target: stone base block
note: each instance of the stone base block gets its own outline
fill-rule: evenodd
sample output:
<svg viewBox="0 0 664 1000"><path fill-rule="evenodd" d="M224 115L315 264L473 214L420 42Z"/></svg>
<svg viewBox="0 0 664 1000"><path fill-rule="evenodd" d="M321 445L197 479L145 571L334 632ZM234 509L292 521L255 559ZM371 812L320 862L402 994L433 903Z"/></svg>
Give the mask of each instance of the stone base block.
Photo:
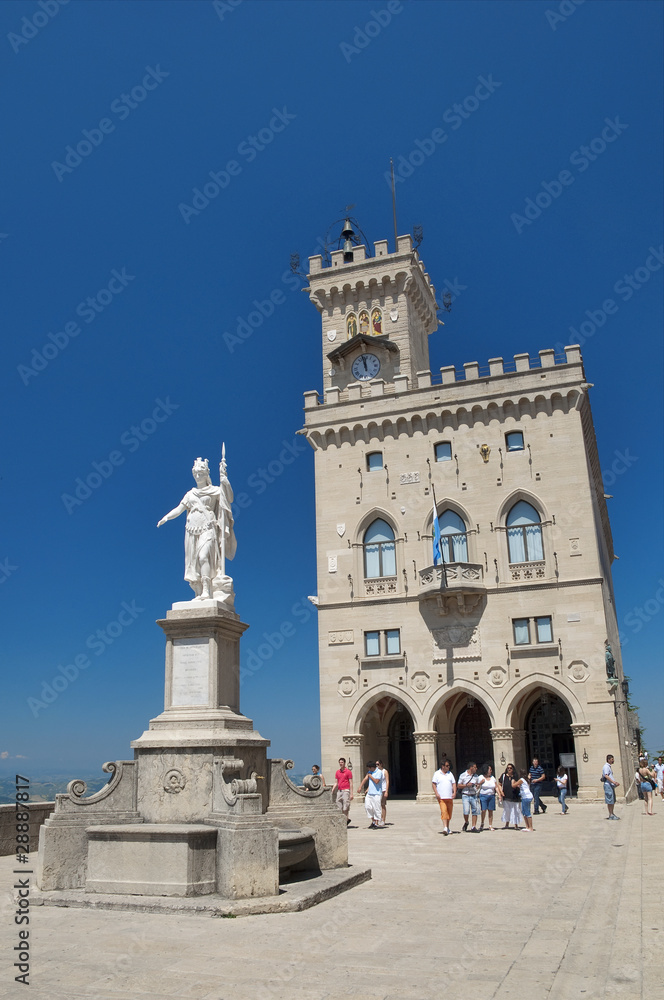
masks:
<svg viewBox="0 0 664 1000"><path fill-rule="evenodd" d="M216 888L215 871L217 832L214 827L199 825L126 824L88 827L88 863L86 891L93 893L134 894L168 896L196 896L214 893Z"/></svg>
<svg viewBox="0 0 664 1000"><path fill-rule="evenodd" d="M108 909L155 913L194 914L216 917L274 913L298 912L307 909L371 879L371 868L349 867L324 872L318 876L290 882L281 886L278 895L247 899L226 899L216 894L203 897L180 897L146 896L88 893L83 890L73 890L44 892L34 889L31 895L31 905L48 905L64 907L81 907L95 909Z"/></svg>

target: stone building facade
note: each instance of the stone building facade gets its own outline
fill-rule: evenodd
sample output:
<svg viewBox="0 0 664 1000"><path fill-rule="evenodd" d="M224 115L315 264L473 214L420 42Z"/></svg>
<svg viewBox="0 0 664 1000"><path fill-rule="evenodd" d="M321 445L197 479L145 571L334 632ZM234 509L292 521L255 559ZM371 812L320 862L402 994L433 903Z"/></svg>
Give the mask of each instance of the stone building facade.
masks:
<svg viewBox="0 0 664 1000"><path fill-rule="evenodd" d="M560 358L551 350L501 359L430 372L428 339L440 326L435 291L409 235L402 236L393 254L381 240L369 258L364 247L334 251L327 267L320 256L310 258L309 296L321 315L324 394L305 392L305 433L315 453L320 682L323 769L331 774L340 755L348 757L360 778L365 759L380 757L390 767L393 792L431 799L431 778L441 756L449 755L457 774L470 760L523 765L537 753L551 777L563 756L580 799L603 797L599 777L607 752L616 755L615 773L623 789L631 783L632 751L611 575L613 549L585 373L578 346L568 347ZM434 495L441 535L439 564L433 556ZM607 679L604 642L610 642L616 679Z"/></svg>

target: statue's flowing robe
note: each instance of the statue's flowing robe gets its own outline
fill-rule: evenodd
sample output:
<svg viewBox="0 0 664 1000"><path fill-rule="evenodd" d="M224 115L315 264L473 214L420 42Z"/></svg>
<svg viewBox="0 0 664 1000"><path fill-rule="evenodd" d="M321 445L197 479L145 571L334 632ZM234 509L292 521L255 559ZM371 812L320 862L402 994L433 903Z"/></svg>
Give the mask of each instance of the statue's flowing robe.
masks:
<svg viewBox="0 0 664 1000"><path fill-rule="evenodd" d="M200 488L193 488L182 498L182 505L187 509L187 518L185 532L185 572L184 579L191 584L201 581L201 554L207 555L211 570L211 578L215 577L220 569L220 538L222 511L226 537L225 554L227 559L232 559L236 550L236 540L234 532L232 508L233 492L227 479L223 479L220 487L210 485Z"/></svg>

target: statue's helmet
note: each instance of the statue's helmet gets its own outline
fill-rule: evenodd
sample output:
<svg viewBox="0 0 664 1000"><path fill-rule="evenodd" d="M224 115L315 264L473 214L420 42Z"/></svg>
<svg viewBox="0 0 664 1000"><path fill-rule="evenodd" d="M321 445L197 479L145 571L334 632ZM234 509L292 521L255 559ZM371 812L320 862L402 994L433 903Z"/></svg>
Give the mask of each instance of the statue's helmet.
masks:
<svg viewBox="0 0 664 1000"><path fill-rule="evenodd" d="M203 460L200 456L195 461L192 468L192 472L194 476L198 473L205 473L209 478L209 467L207 459Z"/></svg>

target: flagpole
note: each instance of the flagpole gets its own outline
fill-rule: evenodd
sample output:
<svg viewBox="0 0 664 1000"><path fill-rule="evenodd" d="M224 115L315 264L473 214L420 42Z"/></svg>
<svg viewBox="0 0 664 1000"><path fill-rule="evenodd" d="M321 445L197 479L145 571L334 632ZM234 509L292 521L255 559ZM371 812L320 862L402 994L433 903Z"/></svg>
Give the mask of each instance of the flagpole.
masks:
<svg viewBox="0 0 664 1000"><path fill-rule="evenodd" d="M395 245L395 253L397 250L398 235L397 226L396 203L395 185L394 170L392 157L390 158L391 172L392 201Z"/></svg>

